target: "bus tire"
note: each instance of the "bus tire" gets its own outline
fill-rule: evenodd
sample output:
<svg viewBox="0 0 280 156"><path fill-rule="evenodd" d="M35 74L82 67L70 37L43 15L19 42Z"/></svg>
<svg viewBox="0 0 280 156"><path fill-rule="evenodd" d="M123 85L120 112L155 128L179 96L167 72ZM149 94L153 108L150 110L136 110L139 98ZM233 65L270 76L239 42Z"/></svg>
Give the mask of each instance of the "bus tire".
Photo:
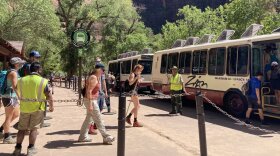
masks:
<svg viewBox="0 0 280 156"><path fill-rule="evenodd" d="M224 99L225 107L226 111L232 115L236 116L237 117L244 117L247 110L247 101L245 97L241 93L235 92L230 92L226 94Z"/></svg>

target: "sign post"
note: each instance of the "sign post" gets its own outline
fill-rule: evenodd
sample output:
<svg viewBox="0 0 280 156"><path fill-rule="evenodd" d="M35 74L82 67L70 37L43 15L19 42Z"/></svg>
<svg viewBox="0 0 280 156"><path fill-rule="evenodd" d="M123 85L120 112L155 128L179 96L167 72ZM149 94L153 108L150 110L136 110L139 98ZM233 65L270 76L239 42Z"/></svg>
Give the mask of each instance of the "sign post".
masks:
<svg viewBox="0 0 280 156"><path fill-rule="evenodd" d="M82 84L82 61L83 49L89 44L90 40L90 36L89 32L83 29L79 28L72 32L71 38L72 42L72 43L78 50L78 57L79 69L78 86L79 100L82 98L81 92ZM80 101L79 102L79 105L81 105L81 101Z"/></svg>

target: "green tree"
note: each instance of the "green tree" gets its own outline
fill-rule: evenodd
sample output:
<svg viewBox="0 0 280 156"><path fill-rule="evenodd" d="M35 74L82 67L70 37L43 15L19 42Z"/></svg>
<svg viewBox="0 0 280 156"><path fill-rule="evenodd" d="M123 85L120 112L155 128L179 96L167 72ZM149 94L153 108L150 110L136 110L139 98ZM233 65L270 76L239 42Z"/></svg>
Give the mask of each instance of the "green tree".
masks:
<svg viewBox="0 0 280 156"><path fill-rule="evenodd" d="M55 14L55 10L51 1L41 0L1 0L0 3L0 36L8 40L19 40L24 41L25 49L26 53L29 53L30 50L37 50L41 53L42 57L42 64L45 68L44 69L46 73L50 72L54 70L60 70L60 66L59 61L60 60L59 53L64 43L64 37L62 32L61 34L60 24L59 20Z"/></svg>

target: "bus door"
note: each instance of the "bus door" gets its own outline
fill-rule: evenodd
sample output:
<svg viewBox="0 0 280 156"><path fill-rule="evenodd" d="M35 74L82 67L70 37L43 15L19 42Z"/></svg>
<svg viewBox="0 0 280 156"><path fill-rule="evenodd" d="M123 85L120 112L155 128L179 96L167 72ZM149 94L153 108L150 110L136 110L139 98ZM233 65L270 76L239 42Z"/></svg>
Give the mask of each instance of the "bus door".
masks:
<svg viewBox="0 0 280 156"><path fill-rule="evenodd" d="M271 66L271 62L275 59L273 55L275 55L275 52L277 43L270 41L271 42L265 41L267 42L261 42L253 44L251 62L252 60L251 69L251 76L255 76L257 72L261 71L263 74L263 78L261 91L262 105L264 111L264 115L267 116L273 117L280 118L280 109L276 102L276 97L270 82ZM271 46L274 46L275 48L271 48ZM279 49L280 47L280 41L279 43Z"/></svg>

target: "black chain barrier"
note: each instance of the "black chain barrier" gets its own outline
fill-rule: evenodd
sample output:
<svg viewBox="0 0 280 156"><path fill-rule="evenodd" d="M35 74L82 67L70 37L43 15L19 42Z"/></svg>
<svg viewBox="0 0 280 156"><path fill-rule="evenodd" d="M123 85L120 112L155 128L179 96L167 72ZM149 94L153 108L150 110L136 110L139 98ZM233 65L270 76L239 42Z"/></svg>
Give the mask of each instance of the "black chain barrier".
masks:
<svg viewBox="0 0 280 156"><path fill-rule="evenodd" d="M259 127L249 124L247 124L243 121L231 115L218 106L214 103L208 98L204 95L202 93L202 96L206 102L207 101L213 107L221 113L236 122L240 125L242 126L242 125L250 129L252 129L267 133L280 134L280 132L279 131L269 130ZM71 99L53 100L42 100L38 99L20 98L16 99L20 101L31 102L47 102L51 101L59 103L67 103L76 102L77 104L77 106L82 107L83 105L82 101L84 100L82 99ZM195 93L189 92L188 93L176 94L169 95L161 94L154 95L142 94L137 94L137 96L142 97L159 98L163 99L163 98L167 99L171 97L172 96L178 97L179 96L184 96L195 95ZM119 94L115 93L113 93L108 97L119 97ZM135 94L127 93L123 93L123 96L129 97L133 95ZM15 100L15 97L0 95L0 98L14 98Z"/></svg>

